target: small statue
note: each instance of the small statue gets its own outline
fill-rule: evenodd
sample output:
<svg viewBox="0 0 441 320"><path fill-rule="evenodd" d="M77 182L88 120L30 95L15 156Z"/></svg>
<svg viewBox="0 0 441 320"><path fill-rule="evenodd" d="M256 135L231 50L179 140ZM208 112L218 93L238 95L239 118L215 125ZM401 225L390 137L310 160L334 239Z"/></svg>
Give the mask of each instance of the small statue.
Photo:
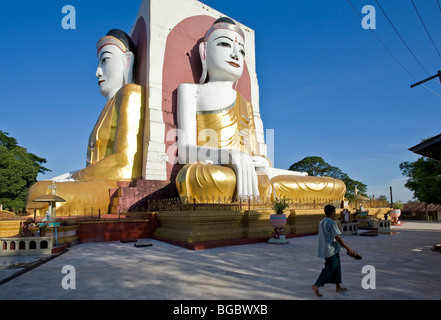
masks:
<svg viewBox="0 0 441 320"><path fill-rule="evenodd" d="M44 222L48 222L52 221L51 209L50 205L47 211L46 209L46 214L44 218L41 220Z"/></svg>

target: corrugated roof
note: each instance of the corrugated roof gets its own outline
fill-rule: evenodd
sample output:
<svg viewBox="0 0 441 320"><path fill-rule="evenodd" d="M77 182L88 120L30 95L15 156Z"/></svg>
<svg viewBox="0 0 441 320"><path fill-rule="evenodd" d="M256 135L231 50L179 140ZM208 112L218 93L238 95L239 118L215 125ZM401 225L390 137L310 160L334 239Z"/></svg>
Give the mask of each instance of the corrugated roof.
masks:
<svg viewBox="0 0 441 320"><path fill-rule="evenodd" d="M405 212L417 211L421 211L425 212L426 210L426 204L424 203L412 203L408 204L404 204L402 211ZM437 204L428 204L427 208L429 212L430 211L441 211L441 205Z"/></svg>

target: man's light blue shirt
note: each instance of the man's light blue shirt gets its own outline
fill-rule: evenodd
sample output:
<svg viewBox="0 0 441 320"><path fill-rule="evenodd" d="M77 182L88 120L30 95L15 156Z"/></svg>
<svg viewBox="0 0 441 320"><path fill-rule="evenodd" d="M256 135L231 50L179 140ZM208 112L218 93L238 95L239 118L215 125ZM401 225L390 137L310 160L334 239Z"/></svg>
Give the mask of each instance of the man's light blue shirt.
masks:
<svg viewBox="0 0 441 320"><path fill-rule="evenodd" d="M322 258L326 258L330 257L334 255L343 249L338 243L335 239L335 237L341 234L336 221L330 218L326 217L320 221L319 225L318 242L318 256Z"/></svg>

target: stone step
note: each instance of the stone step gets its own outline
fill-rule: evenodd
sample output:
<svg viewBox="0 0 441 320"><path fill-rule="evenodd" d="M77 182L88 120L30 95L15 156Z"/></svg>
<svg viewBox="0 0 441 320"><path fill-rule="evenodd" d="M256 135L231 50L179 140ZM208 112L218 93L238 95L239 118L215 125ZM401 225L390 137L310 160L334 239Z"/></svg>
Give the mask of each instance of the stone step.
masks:
<svg viewBox="0 0 441 320"><path fill-rule="evenodd" d="M169 198L173 196L178 197L176 187L168 181L150 180L137 179L130 182L128 181L117 181L118 188L113 188L109 190L110 200L110 207L111 213L117 214L119 208L120 213L126 213L135 206L138 207L147 207L147 203L148 199L152 199Z"/></svg>

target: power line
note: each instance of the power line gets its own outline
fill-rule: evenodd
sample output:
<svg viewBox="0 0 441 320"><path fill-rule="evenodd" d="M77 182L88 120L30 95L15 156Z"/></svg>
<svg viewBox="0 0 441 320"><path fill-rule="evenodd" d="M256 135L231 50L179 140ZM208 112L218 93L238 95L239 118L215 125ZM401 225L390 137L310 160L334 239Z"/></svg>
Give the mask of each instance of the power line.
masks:
<svg viewBox="0 0 441 320"><path fill-rule="evenodd" d="M369 30L377 40L383 47L391 56L401 67L409 76L415 80L417 80L417 78L403 65L387 47L384 43L370 27ZM355 8L350 1L351 0L346 0L347 2L351 7L354 11L360 18L362 21L363 17L360 14ZM441 98L441 95L440 95L432 90L428 87L426 85L422 84L422 86L426 88L429 91L440 98Z"/></svg>
<svg viewBox="0 0 441 320"><path fill-rule="evenodd" d="M411 2L421 22L422 23L425 30L432 44L440 57L441 57L441 55L436 46L426 26L424 22L415 5L413 0L411 0ZM438 4L439 6L439 1Z"/></svg>
<svg viewBox="0 0 441 320"><path fill-rule="evenodd" d="M375 0L375 1L392 27L400 39L406 47L417 62L421 67L427 74L427 75L431 75L429 73L424 67L412 51L399 33L398 31L393 24L377 0Z"/></svg>
<svg viewBox="0 0 441 320"><path fill-rule="evenodd" d="M374 29L369 28L370 31L379 42L384 48L392 57L412 78L416 79L410 71L409 72L407 68L405 68L395 56L386 46L383 42L376 34L373 30ZM355 8L349 0L347 0L348 3L360 18L360 19L364 19L363 18Z"/></svg>

